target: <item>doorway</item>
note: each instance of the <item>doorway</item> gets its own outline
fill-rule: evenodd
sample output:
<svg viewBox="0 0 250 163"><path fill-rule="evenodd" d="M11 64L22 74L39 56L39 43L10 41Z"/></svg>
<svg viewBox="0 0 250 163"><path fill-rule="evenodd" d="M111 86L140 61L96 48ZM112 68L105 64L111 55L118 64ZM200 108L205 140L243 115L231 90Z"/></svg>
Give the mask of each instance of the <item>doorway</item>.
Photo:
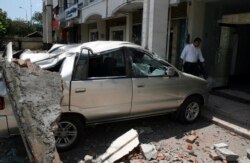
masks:
<svg viewBox="0 0 250 163"><path fill-rule="evenodd" d="M110 40L119 41L125 41L126 33L125 35L126 27L124 26L117 26L115 27L110 27Z"/></svg>
<svg viewBox="0 0 250 163"><path fill-rule="evenodd" d="M230 67L231 69L229 79L229 86L232 90L233 89L241 90L245 92L250 93L250 84L249 86L250 80L250 57L249 53L250 31L250 24L245 24L241 25L237 25L235 28L235 32L232 40L236 43L231 46L235 47L233 49L233 53L231 61L231 65Z"/></svg>

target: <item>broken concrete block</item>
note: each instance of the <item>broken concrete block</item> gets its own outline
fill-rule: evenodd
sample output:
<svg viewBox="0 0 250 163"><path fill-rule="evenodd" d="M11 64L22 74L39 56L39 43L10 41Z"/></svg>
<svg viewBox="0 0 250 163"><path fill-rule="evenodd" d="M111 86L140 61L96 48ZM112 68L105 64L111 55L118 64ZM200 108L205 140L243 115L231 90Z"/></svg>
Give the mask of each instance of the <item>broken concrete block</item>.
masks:
<svg viewBox="0 0 250 163"><path fill-rule="evenodd" d="M61 162L55 146L54 129L56 129L56 126L61 114L61 108L60 104L63 96L62 91L62 80L60 74L39 69L40 68L34 65L30 65L31 69L25 67L21 67L17 64L12 62L8 62L1 58L0 59L0 66L3 72L6 85L10 101L19 129L21 135L29 157L30 162L45 163L59 163Z"/></svg>
<svg viewBox="0 0 250 163"><path fill-rule="evenodd" d="M188 144L187 147L188 150L192 150L193 149L192 144Z"/></svg>
<svg viewBox="0 0 250 163"><path fill-rule="evenodd" d="M224 143L217 143L219 144L215 144L213 145L214 149L219 148L228 148L228 144Z"/></svg>
<svg viewBox="0 0 250 163"><path fill-rule="evenodd" d="M195 141L198 137L197 135L192 135L188 136L189 137L185 140L189 143L194 143Z"/></svg>
<svg viewBox="0 0 250 163"><path fill-rule="evenodd" d="M221 159L228 161L236 161L239 157L239 156L230 150L226 148L216 148L215 150L217 154L218 154Z"/></svg>
<svg viewBox="0 0 250 163"><path fill-rule="evenodd" d="M86 155L84 158L85 163L92 163L93 161L93 157L89 155Z"/></svg>
<svg viewBox="0 0 250 163"><path fill-rule="evenodd" d="M106 163L114 162L119 159L126 155L136 147L140 144L139 143L138 134L136 130L132 129L130 130L121 136L119 137L114 141L112 143L108 149L107 149L105 153L100 156L97 160L98 161Z"/></svg>
<svg viewBox="0 0 250 163"><path fill-rule="evenodd" d="M211 150L209 154L210 158L211 158L215 161L220 159L219 155L213 150Z"/></svg>
<svg viewBox="0 0 250 163"><path fill-rule="evenodd" d="M157 151L154 145L148 144L141 144L141 148L144 155L147 160L155 159L157 155Z"/></svg>
<svg viewBox="0 0 250 163"><path fill-rule="evenodd" d="M164 160L165 159L165 155L161 153L159 153L156 158L156 160L160 161L158 160Z"/></svg>
<svg viewBox="0 0 250 163"><path fill-rule="evenodd" d="M250 159L250 149L247 149L247 158Z"/></svg>
<svg viewBox="0 0 250 163"><path fill-rule="evenodd" d="M195 133L197 132L193 130L189 133L192 135L198 135Z"/></svg>

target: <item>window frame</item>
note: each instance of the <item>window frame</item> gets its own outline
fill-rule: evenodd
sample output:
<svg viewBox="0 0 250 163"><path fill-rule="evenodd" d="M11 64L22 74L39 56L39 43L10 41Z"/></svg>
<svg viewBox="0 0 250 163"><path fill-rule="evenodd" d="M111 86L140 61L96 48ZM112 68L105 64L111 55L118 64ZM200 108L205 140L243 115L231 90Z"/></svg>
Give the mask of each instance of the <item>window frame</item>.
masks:
<svg viewBox="0 0 250 163"><path fill-rule="evenodd" d="M81 81L86 80L86 79L88 76L89 62L89 58L90 54L94 54L93 53L92 49L91 49L87 47L82 47L80 51L80 53L76 53L76 56L74 64L73 69L71 80L72 81ZM87 58L86 74L85 79L81 80L75 80L74 77L75 77L77 64L78 64L80 59L80 54L81 56L82 52L84 49L88 51Z"/></svg>
<svg viewBox="0 0 250 163"><path fill-rule="evenodd" d="M74 72L72 76L72 81L83 81L92 80L96 80L111 79L130 78L128 71L128 61L126 56L125 55L124 48L123 47L117 48L101 52L98 54L93 53L92 49L86 48L85 49L89 50L88 52L87 59L88 57L87 62L87 70L85 79L81 80L74 80L73 78L75 74L77 64L78 64L80 56L77 57L75 63L74 68ZM123 76L113 76L97 77L89 77L89 66L90 68L89 61L91 56L100 55L105 55L101 53L106 53L114 51L119 51L117 50L121 50L123 59L124 61L125 71L125 75ZM82 51L84 49L83 47L81 50ZM81 53L77 54L80 55L81 55Z"/></svg>

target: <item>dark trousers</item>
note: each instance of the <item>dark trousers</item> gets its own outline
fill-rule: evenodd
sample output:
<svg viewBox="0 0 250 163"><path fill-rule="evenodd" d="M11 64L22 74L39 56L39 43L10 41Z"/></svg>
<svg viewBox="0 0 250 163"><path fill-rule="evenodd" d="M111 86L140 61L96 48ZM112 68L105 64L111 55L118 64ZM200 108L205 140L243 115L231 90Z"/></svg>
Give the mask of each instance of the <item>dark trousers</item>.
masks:
<svg viewBox="0 0 250 163"><path fill-rule="evenodd" d="M183 66L184 72L197 76L199 75L199 70L198 63L185 62Z"/></svg>

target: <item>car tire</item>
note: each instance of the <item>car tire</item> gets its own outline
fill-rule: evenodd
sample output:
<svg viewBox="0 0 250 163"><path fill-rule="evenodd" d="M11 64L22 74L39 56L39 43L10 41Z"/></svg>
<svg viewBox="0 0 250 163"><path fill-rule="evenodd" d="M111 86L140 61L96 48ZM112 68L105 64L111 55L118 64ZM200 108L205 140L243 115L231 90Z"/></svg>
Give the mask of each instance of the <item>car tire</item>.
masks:
<svg viewBox="0 0 250 163"><path fill-rule="evenodd" d="M182 104L179 109L178 115L178 119L183 123L191 123L195 122L198 118L200 114L202 106L202 102L200 98L193 96L189 97L182 103Z"/></svg>
<svg viewBox="0 0 250 163"><path fill-rule="evenodd" d="M84 125L83 123L78 117L74 116L62 116L62 117L58 124L58 129L55 133L55 137L56 145L58 151L61 152L67 151L73 148L78 143L82 136L84 131Z"/></svg>

